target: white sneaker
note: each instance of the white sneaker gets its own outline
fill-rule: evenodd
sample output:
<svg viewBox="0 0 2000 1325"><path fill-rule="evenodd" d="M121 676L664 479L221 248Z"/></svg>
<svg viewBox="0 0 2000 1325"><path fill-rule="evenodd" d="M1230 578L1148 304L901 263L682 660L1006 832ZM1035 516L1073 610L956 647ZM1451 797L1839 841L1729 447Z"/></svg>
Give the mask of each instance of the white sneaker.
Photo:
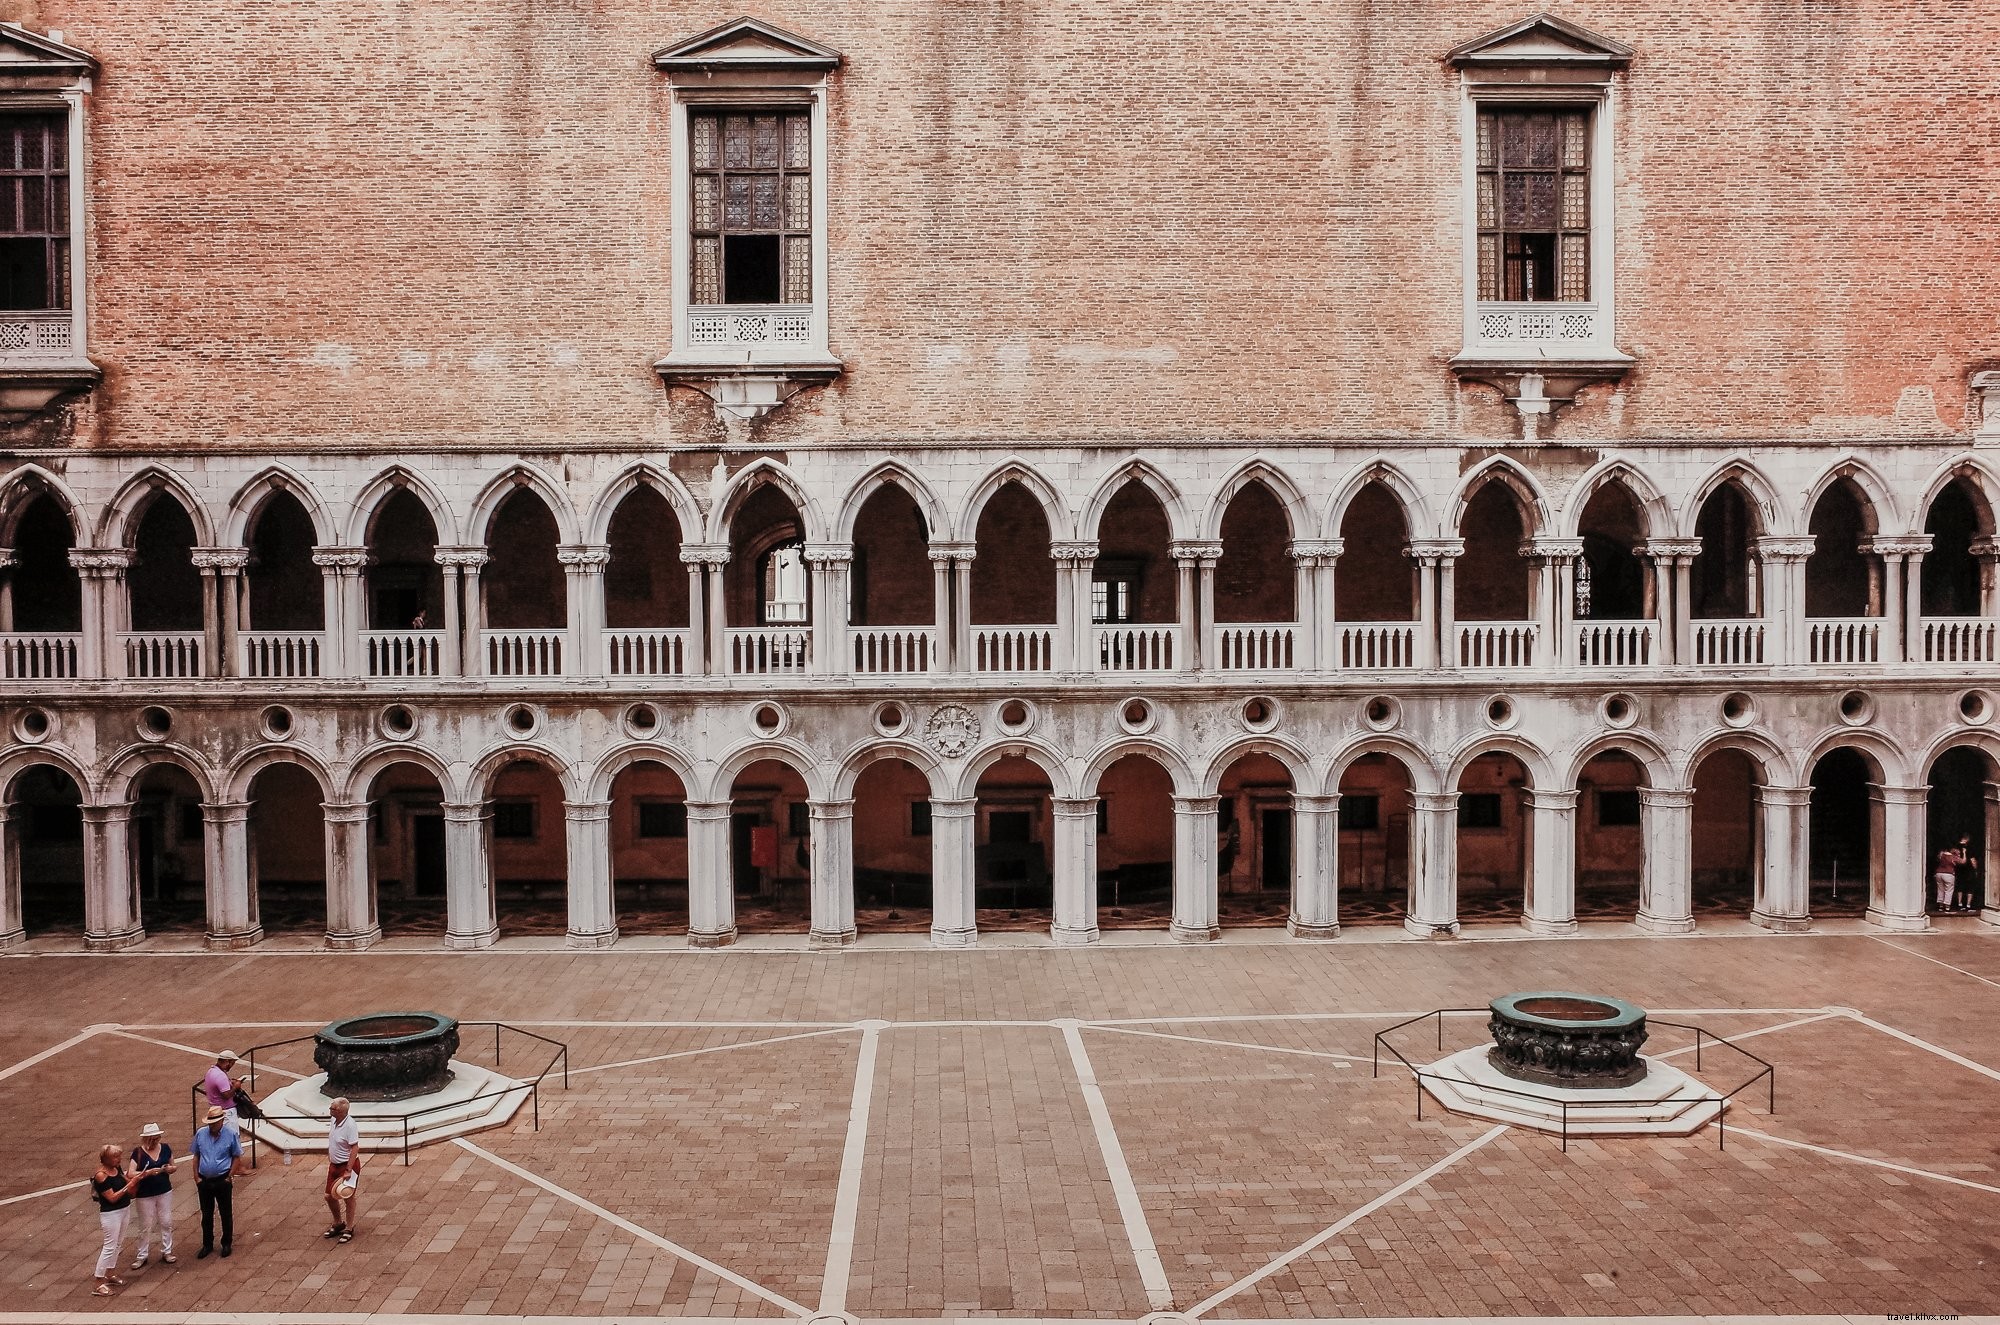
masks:
<svg viewBox="0 0 2000 1325"><path fill-rule="evenodd" d="M130 1268L135 1271L140 1270L146 1267L148 1263L148 1257L142 1256L134 1261Z"/></svg>

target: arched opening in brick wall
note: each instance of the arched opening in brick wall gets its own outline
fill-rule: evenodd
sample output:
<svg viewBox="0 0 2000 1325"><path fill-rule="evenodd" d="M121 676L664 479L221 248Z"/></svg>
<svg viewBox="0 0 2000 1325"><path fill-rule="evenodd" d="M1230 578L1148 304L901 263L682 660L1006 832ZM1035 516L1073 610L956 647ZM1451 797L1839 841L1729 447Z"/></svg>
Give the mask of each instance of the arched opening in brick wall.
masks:
<svg viewBox="0 0 2000 1325"><path fill-rule="evenodd" d="M48 493L40 493L27 500L14 521L10 537L14 563L0 580L0 631L28 633L79 633L82 628L81 585L79 574L69 563L69 552L75 545L75 533L67 510Z"/></svg>
<svg viewBox="0 0 2000 1325"><path fill-rule="evenodd" d="M1702 547L1692 563L1690 585L1692 615L1696 620L1753 618L1761 612L1761 597L1752 545L1759 532L1751 504L1738 484L1726 481L1707 497L1697 517L1696 532Z"/></svg>
<svg viewBox="0 0 2000 1325"><path fill-rule="evenodd" d="M1576 915L1582 919L1629 919L1638 914L1645 861L1645 813L1640 790L1648 784L1643 766L1628 753L1613 750L1598 755L1586 763L1579 775L1574 829L1575 872L1577 884Z"/></svg>
<svg viewBox="0 0 2000 1325"><path fill-rule="evenodd" d="M731 557L725 576L728 622L731 627L803 627L812 621L810 578L803 554L804 522L793 502L776 485L761 485L743 501L730 522Z"/></svg>
<svg viewBox="0 0 2000 1325"><path fill-rule="evenodd" d="M251 782L249 822L251 917L261 920L267 936L287 934L324 935L327 929L324 822L321 787L311 773L294 763L275 763L261 770Z"/></svg>
<svg viewBox="0 0 2000 1325"><path fill-rule="evenodd" d="M260 506L251 525L248 539L251 557L245 572L247 591L247 628L254 631L321 631L325 629L325 597L321 570L311 560L317 540L315 528L304 506L290 493L275 492Z"/></svg>
<svg viewBox="0 0 2000 1325"><path fill-rule="evenodd" d="M1495 751L1476 758L1464 769L1456 789L1460 795L1457 814L1457 906L1459 919L1465 923L1513 921L1522 916L1530 874L1528 776L1518 757Z"/></svg>
<svg viewBox="0 0 2000 1325"><path fill-rule="evenodd" d="M132 787L132 810L129 832L141 916L149 933L204 933L208 928L206 833L201 789L190 774L172 763L157 763L146 769Z"/></svg>
<svg viewBox="0 0 2000 1325"><path fill-rule="evenodd" d="M1099 924L1102 929L1167 928L1173 919L1176 817L1171 776L1157 760L1134 753L1118 760L1105 769L1097 782L1098 824L1097 856Z"/></svg>
<svg viewBox="0 0 2000 1325"><path fill-rule="evenodd" d="M1854 747L1840 747L1823 754L1811 771L1809 877L1811 915L1861 915L1873 897L1881 899L1884 866L1878 851L1882 830L1882 808L1872 800L1869 787L1882 781L1879 767L1871 756Z"/></svg>
<svg viewBox="0 0 2000 1325"><path fill-rule="evenodd" d="M1922 614L1931 617L1971 617L1984 615L1990 591L1992 555L1974 551L1974 545L1993 536L1993 515L1982 494L1964 476L1950 482L1931 503L1923 526L1933 543L1920 564Z"/></svg>
<svg viewBox="0 0 2000 1325"><path fill-rule="evenodd" d="M976 524L976 555L970 570L970 617L975 671L1051 671L1058 613L1057 567L1050 555L1051 532L1043 506L1017 481L1001 485L983 506Z"/></svg>
<svg viewBox="0 0 2000 1325"><path fill-rule="evenodd" d="M890 758L870 763L856 780L852 823L856 926L859 932L928 932L933 914L933 845L929 781L921 771L905 760Z"/></svg>
<svg viewBox="0 0 2000 1325"><path fill-rule="evenodd" d="M1021 756L1004 757L985 769L976 785L977 817L975 828L975 893L976 923L979 930L1040 929L1052 924L1052 879L1053 845L1052 786L1044 770Z"/></svg>
<svg viewBox="0 0 2000 1325"><path fill-rule="evenodd" d="M1757 796L1762 780L1757 764L1742 750L1723 748L1706 755L1694 770L1690 852L1691 901L1694 914L1747 916L1762 903Z"/></svg>
<svg viewBox="0 0 2000 1325"><path fill-rule="evenodd" d="M506 764L492 779L488 796L491 876L497 921L504 935L564 936L568 928L568 851L563 789L557 773L537 760L519 759Z"/></svg>
<svg viewBox="0 0 2000 1325"><path fill-rule="evenodd" d="M690 569L678 559L684 535L671 503L651 486L640 485L622 499L611 518L607 534L609 557L604 573L606 625L612 629L686 629L690 623Z"/></svg>
<svg viewBox="0 0 2000 1325"><path fill-rule="evenodd" d="M865 627L924 627L936 624L934 577L929 559L930 532L918 504L904 488L889 482L870 495L857 515L853 538L854 549L850 583L850 623Z"/></svg>
<svg viewBox="0 0 2000 1325"><path fill-rule="evenodd" d="M200 633L204 627L204 588L201 574L190 558L198 536L190 514L172 494L161 490L148 501L132 535L133 562L126 574L132 631L140 633Z"/></svg>
<svg viewBox="0 0 2000 1325"><path fill-rule="evenodd" d="M444 935L447 921L447 852L442 787L433 772L419 765L402 761L382 769L373 779L368 792L370 807L369 837L371 873L378 919L384 935Z"/></svg>
<svg viewBox="0 0 2000 1325"><path fill-rule="evenodd" d="M1649 534L1641 507L1625 484L1613 481L1597 489L1584 508L1579 524L1583 550L1574 572L1574 615L1579 620L1642 620L1655 616L1650 577L1638 550Z"/></svg>
<svg viewBox="0 0 2000 1325"><path fill-rule="evenodd" d="M73 777L60 767L35 764L19 774L9 790L5 843L11 854L1 886L19 890L9 911L17 916L29 939L45 935L82 936L85 923L84 828L81 808L82 792Z"/></svg>
<svg viewBox="0 0 2000 1325"><path fill-rule="evenodd" d="M379 631L441 630L444 618L442 570L436 562L437 531L434 520L422 501L407 489L398 489L383 501L371 520L367 541L369 560L366 568L368 628Z"/></svg>
<svg viewBox="0 0 2000 1325"><path fill-rule="evenodd" d="M2000 796L1994 761L1976 746L1957 746L1946 751L1935 760L1928 776L1925 883L1928 910L1940 912L1949 910L1976 911L1993 904L1989 880L1991 869L1989 850L1994 836L1993 797ZM1937 878L1948 866L1954 880L1950 898L1947 902Z"/></svg>
<svg viewBox="0 0 2000 1325"><path fill-rule="evenodd" d="M1216 850L1220 923L1225 927L1281 926L1292 912L1295 819L1292 800L1294 788L1289 770L1273 756L1252 752L1233 762L1219 782Z"/></svg>
<svg viewBox="0 0 2000 1325"><path fill-rule="evenodd" d="M1220 529L1223 553L1215 568L1214 603L1215 621L1231 623L1287 623L1296 621L1296 575L1288 547L1294 534L1287 509L1264 483L1254 481L1235 494L1225 511Z"/></svg>
<svg viewBox="0 0 2000 1325"><path fill-rule="evenodd" d="M1092 569L1092 620L1100 625L1160 624L1177 622L1179 605L1176 563L1170 554L1170 524L1165 509L1148 486L1135 480L1127 482L1105 507L1098 529L1098 556Z"/></svg>
<svg viewBox="0 0 2000 1325"><path fill-rule="evenodd" d="M1845 477L1830 485L1814 504L1808 528L1816 543L1805 565L1806 615L1813 618L1857 618L1882 614L1882 560L1864 548L1875 531L1874 511L1856 484ZM1874 661L1873 656L1864 656L1859 661Z"/></svg>
<svg viewBox="0 0 2000 1325"><path fill-rule="evenodd" d="M1337 831L1339 881L1339 912L1341 924L1401 923L1407 914L1415 871L1411 859L1412 780L1405 763L1391 755L1374 752L1355 761L1344 770L1340 783Z"/></svg>
<svg viewBox="0 0 2000 1325"><path fill-rule="evenodd" d="M1375 480L1365 485L1350 502L1341 521L1340 536L1344 546L1335 568L1334 612L1337 620L1357 622L1404 622L1416 620L1418 597L1416 569L1408 557L1409 530L1405 510L1387 485Z"/></svg>
<svg viewBox="0 0 2000 1325"><path fill-rule="evenodd" d="M1497 479L1484 484L1467 504L1459 530L1465 548L1455 567L1454 613L1457 620L1524 622L1533 617L1533 566L1520 550L1532 527L1517 495L1509 485Z"/></svg>
<svg viewBox="0 0 2000 1325"><path fill-rule="evenodd" d="M738 773L731 787L731 863L737 923L740 932L805 933L810 929L811 824L808 791L799 772L778 760L759 760Z"/></svg>
<svg viewBox="0 0 2000 1325"><path fill-rule="evenodd" d="M564 628L567 620L566 577L557 556L559 530L556 519L542 498L530 488L520 487L507 497L494 513L487 537L489 560L479 579L483 593L485 629L496 631L546 631Z"/></svg>
<svg viewBox="0 0 2000 1325"><path fill-rule="evenodd" d="M643 759L621 770L611 784L611 863L615 923L620 934L685 934L689 921L689 847L685 788L678 775L663 763Z"/></svg>

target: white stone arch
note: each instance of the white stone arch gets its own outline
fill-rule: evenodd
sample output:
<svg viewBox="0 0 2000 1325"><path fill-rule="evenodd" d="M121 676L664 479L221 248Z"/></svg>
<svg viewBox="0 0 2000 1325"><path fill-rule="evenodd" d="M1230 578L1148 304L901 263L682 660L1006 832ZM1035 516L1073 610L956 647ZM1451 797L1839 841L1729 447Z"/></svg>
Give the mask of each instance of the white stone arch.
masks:
<svg viewBox="0 0 2000 1325"><path fill-rule="evenodd" d="M1987 758L1990 770L1995 777L2000 777L2000 734L1985 728L1966 726L1953 726L1932 739L1913 763L1913 767L1920 772L1919 785L1929 785L1936 762L1950 751L1961 748L1975 748Z"/></svg>
<svg viewBox="0 0 2000 1325"><path fill-rule="evenodd" d="M348 768L339 783L338 792L343 803L359 803L371 801L373 784L384 771L398 764L409 764L427 771L437 780L443 801L448 804L462 804L466 802L465 790L448 762L428 749L412 745L387 743L373 745L363 750Z"/></svg>
<svg viewBox="0 0 2000 1325"><path fill-rule="evenodd" d="M1750 459L1733 458L1715 466L1692 491L1680 512L1678 537L1694 538L1701 511L1709 497L1726 484L1733 483L1742 491L1757 527L1751 536L1782 536L1791 532L1784 505L1778 499L1777 490L1768 477Z"/></svg>
<svg viewBox="0 0 2000 1325"><path fill-rule="evenodd" d="M1726 750L1738 751L1749 758L1764 786L1799 786L1800 775L1783 747L1766 732L1756 728L1713 727L1703 733L1679 760L1674 773L1676 784L1692 788L1700 766L1710 755Z"/></svg>
<svg viewBox="0 0 2000 1325"><path fill-rule="evenodd" d="M1204 541L1220 541L1222 524L1229 506L1236 496L1251 485L1262 484L1286 512L1289 523L1288 537L1294 540L1316 540L1321 536L1318 523L1309 501L1298 486L1285 471L1262 459L1252 459L1241 464L1216 490L1202 519L1198 535Z"/></svg>
<svg viewBox="0 0 2000 1325"><path fill-rule="evenodd" d="M1377 457L1362 464L1347 476L1335 493L1327 509L1324 527L1328 538L1339 538L1349 508L1359 493L1371 484L1378 483L1396 499L1402 508L1408 539L1423 539L1437 536L1436 518L1422 490L1401 467L1385 457Z"/></svg>
<svg viewBox="0 0 2000 1325"><path fill-rule="evenodd" d="M700 782L697 764L687 753L662 743L649 741L632 741L605 751L596 759L587 778L583 779L588 800L598 802L611 801L617 777L640 763L654 763L671 771L681 782L684 799L697 799L696 792Z"/></svg>
<svg viewBox="0 0 2000 1325"><path fill-rule="evenodd" d="M1801 785L1810 783L1812 773L1822 759L1837 749L1851 748L1859 752L1873 764L1880 785L1907 786L1909 773L1908 756L1901 746L1884 734L1867 727L1856 728L1841 726L1824 730L1810 744L1800 747L1805 751L1799 762Z"/></svg>
<svg viewBox="0 0 2000 1325"><path fill-rule="evenodd" d="M70 526L73 546L83 546L89 543L89 532L82 505L73 490L57 475L39 465L30 463L11 471L0 484L0 547L9 548L14 546L20 518L30 504L38 497L46 495L62 508Z"/></svg>
<svg viewBox="0 0 2000 1325"><path fill-rule="evenodd" d="M338 783L324 762L314 753L300 747L281 744L263 744L246 751L231 764L220 780L228 801L249 801L255 778L268 768L282 764L293 764L305 770L318 784L322 802L332 801Z"/></svg>
<svg viewBox="0 0 2000 1325"><path fill-rule="evenodd" d="M623 501L639 488L650 488L666 500L678 523L681 542L699 542L704 534L705 521L692 494L682 481L666 469L647 461L641 461L622 470L595 498L584 518L582 541L589 544L609 544L611 523Z"/></svg>
<svg viewBox="0 0 2000 1325"><path fill-rule="evenodd" d="M213 521L206 504L189 484L176 473L156 463L143 467L122 485L100 518L96 539L98 547L130 547L140 520L153 501L164 494L172 496L186 511L194 528L196 545L215 546Z"/></svg>
<svg viewBox="0 0 2000 1325"><path fill-rule="evenodd" d="M1611 459L1602 462L1587 472L1571 489L1561 520L1560 535L1569 539L1579 536L1581 519L1586 508L1599 491L1614 484L1624 487L1638 508L1644 524L1643 538L1665 538L1675 529L1674 513L1670 502L1648 476L1625 459Z"/></svg>
<svg viewBox="0 0 2000 1325"><path fill-rule="evenodd" d="M1863 518L1867 534L1890 534L1903 529L1901 516L1891 489L1872 465L1850 454L1828 466L1806 490L1798 515L1796 527L1801 532L1809 530L1813 513L1822 497L1840 481L1851 481L1862 497Z"/></svg>
<svg viewBox="0 0 2000 1325"><path fill-rule="evenodd" d="M1571 752L1564 780L1558 784L1558 789L1577 789L1583 772L1593 759L1606 754L1622 754L1633 760L1641 769L1648 788L1669 788L1675 786L1673 762L1663 744L1652 734L1636 729L1600 733Z"/></svg>
<svg viewBox="0 0 2000 1325"><path fill-rule="evenodd" d="M324 545L334 543L339 534L331 515L311 482L289 466L274 464L266 468L241 488L231 500L221 535L223 546L247 546L251 528L266 502L274 495L283 493L294 498L306 512L312 524L316 543Z"/></svg>
<svg viewBox="0 0 2000 1325"><path fill-rule="evenodd" d="M1104 511L1128 483L1138 482L1149 490L1163 507L1168 523L1168 535L1170 542L1192 538L1191 523L1182 494L1156 467L1141 459L1133 458L1121 463L1108 473L1087 501L1077 521L1078 537L1089 540L1098 538Z"/></svg>
<svg viewBox="0 0 2000 1325"><path fill-rule="evenodd" d="M992 742L970 753L958 771L950 799L976 798L978 782L985 772L1004 758L1020 757L1037 766L1049 780L1053 799L1068 799L1074 796L1077 784L1066 757L1053 746L1038 738L1016 736Z"/></svg>
<svg viewBox="0 0 2000 1325"><path fill-rule="evenodd" d="M1061 494L1048 479L1026 462L1018 459L1009 459L987 473L973 489L962 508L954 538L959 541L976 540L979 520L985 506L1000 489L1009 483L1017 483L1041 505L1052 542L1070 540L1074 526L1069 510Z"/></svg>
<svg viewBox="0 0 2000 1325"><path fill-rule="evenodd" d="M95 787L84 762L73 752L59 745L16 746L0 756L0 808L15 803L16 787L22 776L36 767L51 767L67 775L75 784L85 805L99 803L94 799Z"/></svg>
<svg viewBox="0 0 2000 1325"><path fill-rule="evenodd" d="M1337 796L1344 774L1359 760L1371 755L1382 755L1392 759L1402 766L1410 782L1412 794L1434 794L1442 790L1439 770L1430 751L1410 738L1396 733L1380 733L1357 740L1342 750L1328 767L1322 786L1322 795Z"/></svg>
<svg viewBox="0 0 2000 1325"><path fill-rule="evenodd" d="M460 542L459 527L450 507L437 486L420 472L406 465L397 464L372 477L356 495L351 504L349 521L344 541L346 545L358 547L369 545L374 521L384 503L397 491L408 491L422 503L432 519L439 545L454 545Z"/></svg>
<svg viewBox="0 0 2000 1325"><path fill-rule="evenodd" d="M489 541L491 520L502 504L520 488L528 488L545 504L556 521L559 544L572 544L579 541L577 515L568 495L555 479L537 466L524 462L516 462L487 483L473 503L467 525L467 535L472 544L483 545Z"/></svg>
<svg viewBox="0 0 2000 1325"><path fill-rule="evenodd" d="M1519 504L1525 521L1524 537L1547 536L1555 527L1550 506L1539 484L1527 470L1506 456L1496 455L1475 466L1461 477L1446 505L1440 537L1459 537L1469 505L1489 483L1497 482L1506 486Z"/></svg>
<svg viewBox="0 0 2000 1325"><path fill-rule="evenodd" d="M783 764L797 774L805 785L809 799L826 800L823 769L819 758L801 743L783 738L757 740L736 748L713 765L701 799L712 802L731 801L735 780L753 764L767 760Z"/></svg>
<svg viewBox="0 0 2000 1325"><path fill-rule="evenodd" d="M714 502L707 531L707 542L724 544L731 542L731 526L744 501L759 488L767 484L775 487L788 498L799 515L803 528L804 541L811 543L825 541L825 526L817 506L798 479L786 466L764 457L739 471L729 482L720 500Z"/></svg>
<svg viewBox="0 0 2000 1325"><path fill-rule="evenodd" d="M831 800L852 800L860 775L873 764L891 760L899 760L912 766L925 776L932 799L948 799L952 788L949 772L942 760L925 746L912 741L878 738L855 745L835 763L829 781L832 789Z"/></svg>
<svg viewBox="0 0 2000 1325"><path fill-rule="evenodd" d="M100 782L99 804L118 804L130 801L133 786L148 769L159 764L170 764L179 768L194 780L204 803L214 803L217 781L214 769L191 748L175 742L151 742L140 745L129 746L117 753L107 764Z"/></svg>
<svg viewBox="0 0 2000 1325"><path fill-rule="evenodd" d="M474 762L464 781L466 789L480 800L491 800L493 783L508 764L518 762L538 763L556 774L565 801L577 801L580 787L575 763L558 750L535 742L509 742L489 749Z"/></svg>
<svg viewBox="0 0 2000 1325"><path fill-rule="evenodd" d="M1174 796L1194 796L1208 794L1200 790L1200 781L1184 755L1169 743L1147 736L1124 736L1103 744L1087 759L1076 784L1085 795L1098 795L1102 775L1116 762L1131 755L1151 759L1166 771L1172 783Z"/></svg>
<svg viewBox="0 0 2000 1325"><path fill-rule="evenodd" d="M1514 757L1522 766L1527 776L1529 789L1536 791L1554 791L1565 789L1556 779L1552 760L1542 748L1526 736L1505 732L1488 732L1468 741L1455 752L1448 763L1444 780L1444 790L1456 791L1470 765L1478 758L1488 754L1504 754Z"/></svg>
<svg viewBox="0 0 2000 1325"><path fill-rule="evenodd" d="M898 487L915 502L926 524L927 540L933 543L951 539L951 527L948 513L932 489L908 467L897 461L882 461L872 468L850 488L838 514L832 541L839 543L852 542L855 528L860 512L870 498L885 487Z"/></svg>
<svg viewBox="0 0 2000 1325"><path fill-rule="evenodd" d="M1974 506L1979 518L1979 534L1989 537L2000 531L2000 525L1996 525L1996 493L2000 493L2000 484L1990 467L1981 458L1968 454L1954 458L1932 472L1912 510L1910 528L1913 533L1923 533L1936 499L1954 482L1964 478L1975 494Z"/></svg>
<svg viewBox="0 0 2000 1325"><path fill-rule="evenodd" d="M1320 780L1314 771L1312 757L1302 748L1288 738L1275 734L1257 734L1240 738L1212 754L1199 776L1197 795L1217 795L1221 779L1236 762L1249 755L1262 754L1274 759L1286 768L1295 795L1310 795Z"/></svg>

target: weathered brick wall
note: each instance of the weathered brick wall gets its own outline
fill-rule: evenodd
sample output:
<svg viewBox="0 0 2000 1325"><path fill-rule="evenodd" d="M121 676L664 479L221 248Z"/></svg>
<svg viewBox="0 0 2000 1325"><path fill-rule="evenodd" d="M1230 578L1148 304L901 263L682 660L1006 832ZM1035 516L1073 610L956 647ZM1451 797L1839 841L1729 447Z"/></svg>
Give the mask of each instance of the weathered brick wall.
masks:
<svg viewBox="0 0 2000 1325"><path fill-rule="evenodd" d="M1459 392L1444 363L1460 346L1458 95L1442 51L1530 12L1521 0L1412 0L1291 7L1236 0L1039 0L871 5L770 0L756 14L844 51L832 98L832 341L850 371L759 424L760 444L985 439L1511 435L1510 413L1481 391ZM15 444L73 431L78 445L149 447L655 446L720 438L704 399L664 392L648 365L669 347L666 92L648 53L741 12L724 3L273 3L250 8L109 0L43 0L12 11L97 53L104 67L92 105L92 335L106 382L66 423L16 433ZM1563 436L1875 435L1960 429L1968 371L2000 360L1992 153L2000 122L1989 12L1958 0L1865 0L1744 7L1642 0L1567 0L1559 14L1638 48L1617 110L1619 338L1640 367L1558 425Z"/></svg>

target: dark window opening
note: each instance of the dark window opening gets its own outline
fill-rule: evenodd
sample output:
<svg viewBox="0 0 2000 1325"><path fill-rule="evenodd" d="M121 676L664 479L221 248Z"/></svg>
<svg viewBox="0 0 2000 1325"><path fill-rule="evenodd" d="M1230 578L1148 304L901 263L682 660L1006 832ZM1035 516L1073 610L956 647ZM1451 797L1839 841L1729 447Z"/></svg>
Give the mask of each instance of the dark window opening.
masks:
<svg viewBox="0 0 2000 1325"><path fill-rule="evenodd" d="M53 310L69 308L69 218L66 115L60 112L0 116L0 308L15 310Z"/></svg>
<svg viewBox="0 0 2000 1325"><path fill-rule="evenodd" d="M691 301L695 304L802 304L811 302L811 129L807 113L697 113L690 117L692 270Z"/></svg>
<svg viewBox="0 0 2000 1325"><path fill-rule="evenodd" d="M1638 827L1641 822L1641 797L1637 790L1600 790L1597 794L1597 822L1599 827Z"/></svg>
<svg viewBox="0 0 2000 1325"><path fill-rule="evenodd" d="M646 801L638 804L637 836L641 838L685 838L687 834L687 814L684 802L658 802Z"/></svg>
<svg viewBox="0 0 2000 1325"><path fill-rule="evenodd" d="M531 800L503 800L494 802L492 808L492 835L495 839L530 840L536 838L536 803Z"/></svg>
<svg viewBox="0 0 2000 1325"><path fill-rule="evenodd" d="M1380 796L1374 795L1343 794L1339 797L1338 810L1338 826L1341 831L1373 832L1379 829Z"/></svg>
<svg viewBox="0 0 2000 1325"><path fill-rule="evenodd" d="M1110 831L1110 820L1108 798L1101 796L1097 800L1096 813L1096 835L1100 837L1107 836Z"/></svg>
<svg viewBox="0 0 2000 1325"><path fill-rule="evenodd" d="M1522 109L1480 112L1477 125L1478 284L1481 299L1515 301L1581 301L1589 299L1589 112Z"/></svg>
<svg viewBox="0 0 2000 1325"><path fill-rule="evenodd" d="M1092 582L1092 620L1099 624L1120 624L1135 620L1141 598L1141 574L1138 565L1127 563L1107 563L1101 560L1097 563Z"/></svg>
<svg viewBox="0 0 2000 1325"><path fill-rule="evenodd" d="M779 290L778 237L774 235L726 235L724 239L726 303L776 303L780 301Z"/></svg>
<svg viewBox="0 0 2000 1325"><path fill-rule="evenodd" d="M788 835L794 838L803 838L809 835L810 823L809 806L801 801L788 804Z"/></svg>
<svg viewBox="0 0 2000 1325"><path fill-rule="evenodd" d="M917 801L910 804L910 836L914 838L928 838L932 836L932 807L928 801Z"/></svg>
<svg viewBox="0 0 2000 1325"><path fill-rule="evenodd" d="M1497 793L1463 793L1460 798L1458 809L1458 826L1462 829L1499 829L1502 825L1502 797Z"/></svg>

